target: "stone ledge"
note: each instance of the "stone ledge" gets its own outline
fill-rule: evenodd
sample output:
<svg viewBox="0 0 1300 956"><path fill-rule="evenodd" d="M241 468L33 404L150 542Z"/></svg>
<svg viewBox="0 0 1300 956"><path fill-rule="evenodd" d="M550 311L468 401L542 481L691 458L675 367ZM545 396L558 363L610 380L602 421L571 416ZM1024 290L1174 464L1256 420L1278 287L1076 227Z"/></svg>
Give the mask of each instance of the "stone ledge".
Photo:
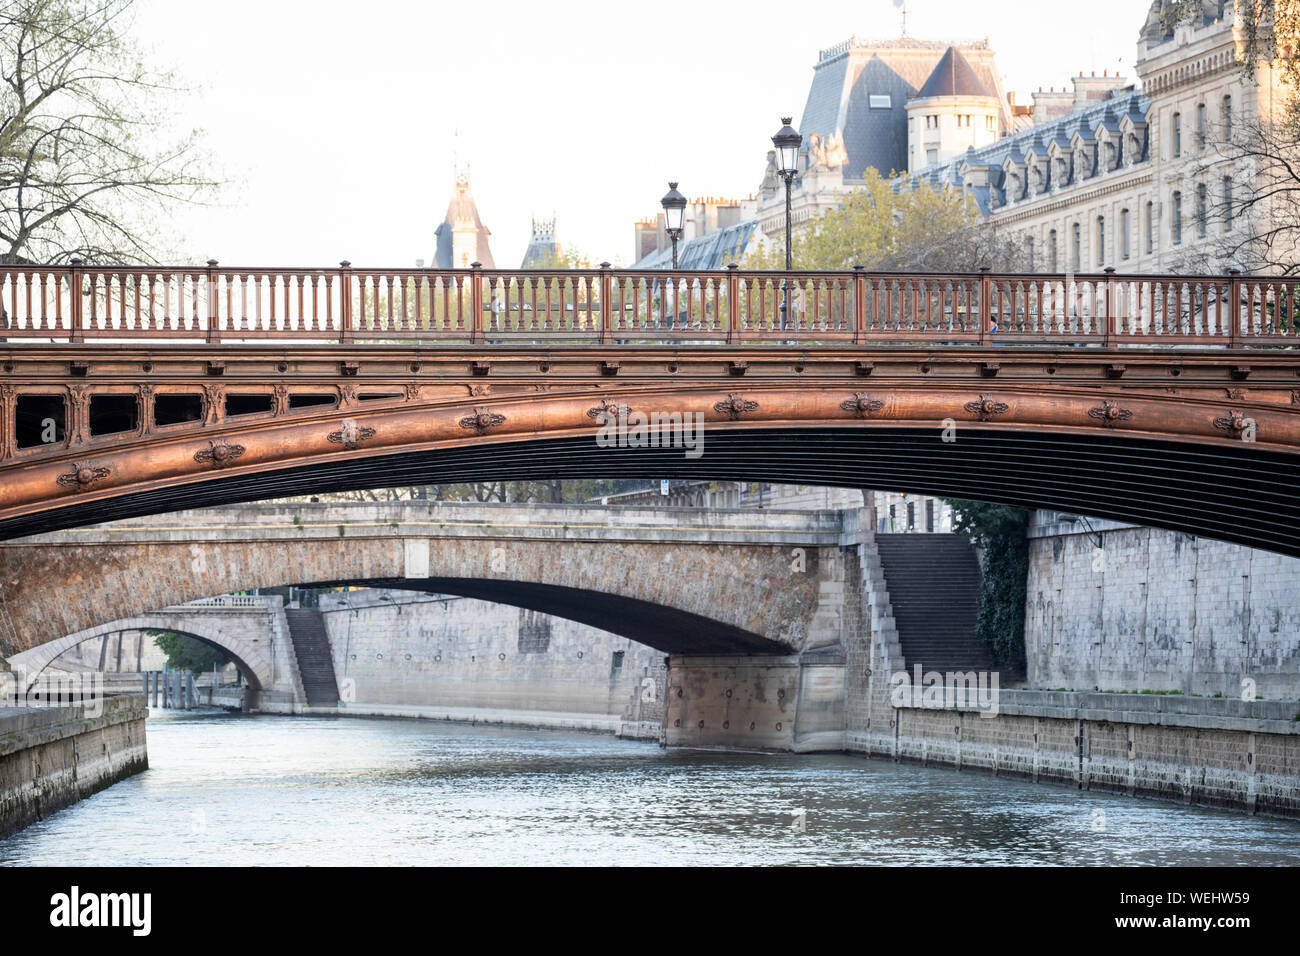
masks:
<svg viewBox="0 0 1300 956"><path fill-rule="evenodd" d="M1156 712L1010 703L1000 701L997 712L990 719L1009 716L1031 717L1067 720L1082 720L1092 723L1106 723L1177 727L1300 736L1300 721L1193 714L1166 713ZM982 716L980 709L969 707L943 708L906 707L895 709L928 714L956 711L965 715Z"/></svg>
<svg viewBox="0 0 1300 956"><path fill-rule="evenodd" d="M0 707L0 757L38 746L128 721L147 717L147 705L143 694L110 695L104 698L102 714L93 717L84 715L84 705L77 704L52 707Z"/></svg>
<svg viewBox="0 0 1300 956"><path fill-rule="evenodd" d="M1143 694L1091 691L1054 691L1026 689L1002 690L999 699L1002 706L1037 706L1077 708L1093 711L1121 711L1129 713L1181 713L1189 715L1289 721L1300 711L1300 700L1266 700L1244 701L1236 698L1170 694Z"/></svg>

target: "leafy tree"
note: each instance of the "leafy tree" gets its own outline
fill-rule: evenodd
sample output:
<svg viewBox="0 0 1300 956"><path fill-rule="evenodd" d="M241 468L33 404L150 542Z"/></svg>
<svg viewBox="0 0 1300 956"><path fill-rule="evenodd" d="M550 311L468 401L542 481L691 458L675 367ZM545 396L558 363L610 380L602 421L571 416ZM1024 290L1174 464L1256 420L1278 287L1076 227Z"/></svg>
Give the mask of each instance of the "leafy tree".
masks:
<svg viewBox="0 0 1300 956"><path fill-rule="evenodd" d="M1024 628L1029 558L1028 526L1029 512L1016 507L962 499L950 499L954 514L954 530L981 551L982 587L976 635L979 641L989 647L995 663L1023 673L1025 668Z"/></svg>
<svg viewBox="0 0 1300 956"><path fill-rule="evenodd" d="M0 262L60 262L78 256L90 263L152 262L158 224L177 203L195 201L215 185L200 169L196 131L174 142L161 141L165 100L182 92L169 75L148 69L125 31L133 0L9 0L0 7Z"/></svg>
<svg viewBox="0 0 1300 956"><path fill-rule="evenodd" d="M864 173L864 185L844 195L842 203L794 234L792 241L792 258L795 270L848 270L861 263L870 271L972 272L985 265L999 271L1013 271L1026 266L1019 244L1002 237L995 226L982 216L973 198L962 190L886 180L871 168ZM770 243L745 258L747 269L784 269L784 248L782 243Z"/></svg>
<svg viewBox="0 0 1300 956"><path fill-rule="evenodd" d="M146 630L146 634L154 639L154 643L166 654L168 663L172 668L199 673L223 667L232 660L229 655L217 647L184 634L163 630Z"/></svg>

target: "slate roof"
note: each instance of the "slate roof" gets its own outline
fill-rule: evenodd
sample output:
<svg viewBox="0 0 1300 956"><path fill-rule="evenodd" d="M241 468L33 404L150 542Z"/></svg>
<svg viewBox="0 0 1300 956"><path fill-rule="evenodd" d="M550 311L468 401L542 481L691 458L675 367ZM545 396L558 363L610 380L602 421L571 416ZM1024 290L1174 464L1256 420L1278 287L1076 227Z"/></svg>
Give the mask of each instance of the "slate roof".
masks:
<svg viewBox="0 0 1300 956"><path fill-rule="evenodd" d="M811 135L818 134L824 141L831 133L842 137L848 158L842 173L844 182L859 182L867 168L874 168L883 176L908 169L906 100L926 84L947 52L936 47L931 54L923 43L904 38L872 48L846 44L840 52L825 56L814 68L814 74L799 126L804 148L808 149ZM998 89L998 77L986 65L974 66L963 55L961 59L984 91ZM890 108L870 108L869 96L889 94Z"/></svg>
<svg viewBox="0 0 1300 956"><path fill-rule="evenodd" d="M753 218L690 240L678 246L679 268L685 270L721 270L740 259L758 228L758 220ZM633 265L632 269L670 269L672 257L671 246L645 257Z"/></svg>
<svg viewBox="0 0 1300 956"><path fill-rule="evenodd" d="M954 46L949 46L931 74L916 96L917 99L936 97L959 96L977 96L988 97L992 95L984 85L966 58Z"/></svg>
<svg viewBox="0 0 1300 956"><path fill-rule="evenodd" d="M459 267L453 261L453 242L454 224L458 221L468 220L473 223L476 231L476 260L485 268L495 268L488 240L490 232L483 224L469 189L468 181L458 179L455 192L442 222L435 231L436 241L435 268L448 269Z"/></svg>
<svg viewBox="0 0 1300 956"><path fill-rule="evenodd" d="M1088 140L1094 139L1098 128L1102 127L1117 133L1124 117L1129 115L1134 121L1145 122L1152 101L1142 93L1130 91L1089 106L1058 120L1032 127L977 150L973 149L944 162L919 169L912 175L894 179L895 188L901 188L904 183L926 184L936 188L946 185L961 188L963 184L961 168L964 163L972 167L988 167L989 185L970 189L982 213L986 214L993 210L991 199L996 196L998 206L1005 204L1003 163L1010 156L1014 162L1022 162L1031 148L1036 155L1045 155L1052 142L1067 148L1076 132ZM1138 162L1148 162L1150 140L1148 136L1142 156L1136 158Z"/></svg>

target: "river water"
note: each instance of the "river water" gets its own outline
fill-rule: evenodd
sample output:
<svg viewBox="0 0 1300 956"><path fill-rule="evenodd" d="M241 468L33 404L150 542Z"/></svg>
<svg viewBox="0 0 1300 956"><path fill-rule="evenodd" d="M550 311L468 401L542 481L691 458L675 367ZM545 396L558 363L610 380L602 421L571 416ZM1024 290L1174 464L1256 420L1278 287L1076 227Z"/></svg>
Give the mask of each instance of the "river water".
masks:
<svg viewBox="0 0 1300 956"><path fill-rule="evenodd" d="M1233 864L1300 864L1300 824L962 772L852 757L664 751L656 745L593 735L388 719L245 716L155 710L148 724L149 769L0 842L0 863L7 865L674 864Z"/></svg>

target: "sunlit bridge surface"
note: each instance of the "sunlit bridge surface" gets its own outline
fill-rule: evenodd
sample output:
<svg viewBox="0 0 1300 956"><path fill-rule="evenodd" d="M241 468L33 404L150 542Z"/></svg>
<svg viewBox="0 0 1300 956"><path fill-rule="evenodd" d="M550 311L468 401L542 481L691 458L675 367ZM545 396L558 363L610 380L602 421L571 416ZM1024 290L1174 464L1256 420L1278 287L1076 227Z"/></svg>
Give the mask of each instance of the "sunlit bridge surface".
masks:
<svg viewBox="0 0 1300 956"><path fill-rule="evenodd" d="M672 751L600 736L394 720L240 717L154 712L149 724L150 768L0 843L0 861L8 865L507 864L712 864L782 863L1218 865L1235 864L1293 865L1300 857L1300 824L936 769L849 757Z"/></svg>

